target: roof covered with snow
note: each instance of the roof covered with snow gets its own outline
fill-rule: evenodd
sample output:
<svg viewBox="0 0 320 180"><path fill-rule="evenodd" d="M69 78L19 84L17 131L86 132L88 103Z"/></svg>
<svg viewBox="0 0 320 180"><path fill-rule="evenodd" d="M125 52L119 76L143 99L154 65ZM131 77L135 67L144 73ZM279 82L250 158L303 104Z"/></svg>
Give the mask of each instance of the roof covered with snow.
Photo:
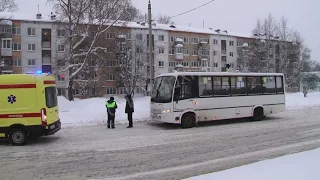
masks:
<svg viewBox="0 0 320 180"><path fill-rule="evenodd" d="M176 25L163 24L159 24L153 23L152 28L155 30L173 31L184 32L198 33L200 34L217 35L228 36L241 37L252 38L253 36L248 34L232 33L224 31L215 31L215 29L209 28L210 29L202 28L188 27ZM55 22L58 20L52 20L51 17L52 14L41 14L41 18L37 18L37 13L26 13L6 12L0 12L0 17L3 19L18 20L25 21L46 22ZM114 26L123 26L125 22L126 26L127 27L139 29L147 29L148 27L148 23L132 22L126 22L120 21L116 23L115 22ZM55 19L59 19L58 17Z"/></svg>

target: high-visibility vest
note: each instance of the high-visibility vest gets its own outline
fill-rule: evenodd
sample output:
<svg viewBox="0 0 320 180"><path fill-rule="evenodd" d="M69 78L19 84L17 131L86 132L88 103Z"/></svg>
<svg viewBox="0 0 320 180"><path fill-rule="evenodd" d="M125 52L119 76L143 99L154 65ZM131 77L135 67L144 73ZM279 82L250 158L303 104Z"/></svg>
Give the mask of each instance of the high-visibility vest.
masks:
<svg viewBox="0 0 320 180"><path fill-rule="evenodd" d="M107 104L106 102L107 108L114 108L116 104L115 100L114 102L110 103L107 102Z"/></svg>

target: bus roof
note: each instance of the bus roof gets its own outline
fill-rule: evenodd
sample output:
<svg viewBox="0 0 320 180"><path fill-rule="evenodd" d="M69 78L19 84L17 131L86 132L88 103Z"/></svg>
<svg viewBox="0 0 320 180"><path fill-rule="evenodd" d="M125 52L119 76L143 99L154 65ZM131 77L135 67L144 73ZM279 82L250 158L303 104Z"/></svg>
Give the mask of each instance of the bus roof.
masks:
<svg viewBox="0 0 320 180"><path fill-rule="evenodd" d="M158 77L165 76L180 76L178 75L185 76L284 76L284 74L282 73L250 73L232 72L175 72L173 73L167 73L159 75Z"/></svg>

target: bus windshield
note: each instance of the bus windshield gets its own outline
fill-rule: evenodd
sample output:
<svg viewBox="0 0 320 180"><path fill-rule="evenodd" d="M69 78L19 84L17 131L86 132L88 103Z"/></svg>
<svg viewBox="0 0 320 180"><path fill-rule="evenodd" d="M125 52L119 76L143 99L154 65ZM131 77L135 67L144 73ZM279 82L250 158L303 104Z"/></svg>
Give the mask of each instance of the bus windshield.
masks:
<svg viewBox="0 0 320 180"><path fill-rule="evenodd" d="M168 103L172 101L172 97L174 86L174 82L175 84L176 77L172 76L162 76L164 77L160 77L156 78L153 89L152 90L151 98L151 102L162 103Z"/></svg>

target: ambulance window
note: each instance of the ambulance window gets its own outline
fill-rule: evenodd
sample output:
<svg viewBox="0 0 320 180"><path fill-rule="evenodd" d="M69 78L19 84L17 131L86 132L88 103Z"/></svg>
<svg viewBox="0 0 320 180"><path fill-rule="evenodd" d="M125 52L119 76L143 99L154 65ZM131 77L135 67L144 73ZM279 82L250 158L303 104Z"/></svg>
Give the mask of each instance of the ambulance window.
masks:
<svg viewBox="0 0 320 180"><path fill-rule="evenodd" d="M45 90L46 101L46 105L49 109L50 108L56 107L58 102L57 101L57 97L56 88L54 87L46 87Z"/></svg>

